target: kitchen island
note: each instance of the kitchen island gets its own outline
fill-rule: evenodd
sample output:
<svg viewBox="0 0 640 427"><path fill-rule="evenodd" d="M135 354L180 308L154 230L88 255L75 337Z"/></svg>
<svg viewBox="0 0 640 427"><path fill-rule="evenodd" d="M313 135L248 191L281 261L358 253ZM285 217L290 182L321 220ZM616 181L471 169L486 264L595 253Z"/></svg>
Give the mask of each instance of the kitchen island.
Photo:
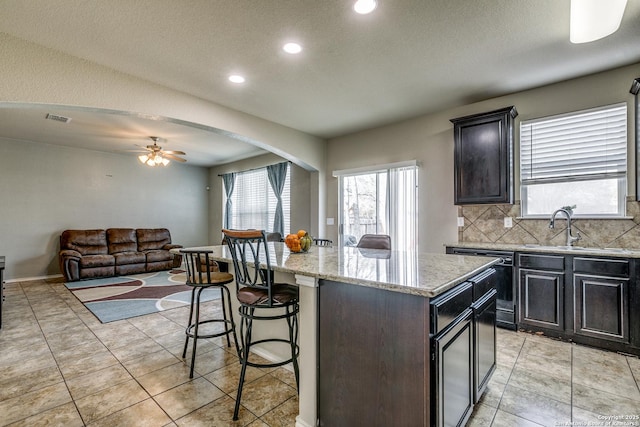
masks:
<svg viewBox="0 0 640 427"><path fill-rule="evenodd" d="M292 255L283 243L269 243L270 261L276 281L300 285L300 406L296 426L301 427L320 425L334 426L345 425L441 425L445 415L453 413L444 403L446 394L475 396L492 372L491 355L495 363L495 294L489 279L479 281L483 288L468 279L490 277L491 267L498 259L453 255L361 249L350 247L313 247L309 253ZM230 264L231 258L225 246L212 246L213 259ZM476 336L494 340L488 351L480 350L477 359L473 343ZM256 352L264 357L276 359L282 356L276 348L264 348ZM473 383L474 362L484 367L485 376ZM464 417L468 417L473 406L455 401L453 410L464 408ZM448 350L464 357L446 357ZM256 338L261 330L255 328Z"/></svg>

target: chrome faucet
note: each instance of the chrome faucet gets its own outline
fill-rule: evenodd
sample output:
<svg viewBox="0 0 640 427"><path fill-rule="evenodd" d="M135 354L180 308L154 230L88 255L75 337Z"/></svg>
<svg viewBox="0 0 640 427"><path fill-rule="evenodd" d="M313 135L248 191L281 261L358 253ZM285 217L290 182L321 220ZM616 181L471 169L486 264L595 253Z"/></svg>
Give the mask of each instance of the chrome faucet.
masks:
<svg viewBox="0 0 640 427"><path fill-rule="evenodd" d="M562 212L566 216L567 222L567 231L566 246L573 246L573 243L581 239L580 233L578 232L576 237L573 236L571 232L571 213L568 209L564 208L560 208L555 211L551 216L549 226L550 230L555 228L555 219L558 213Z"/></svg>

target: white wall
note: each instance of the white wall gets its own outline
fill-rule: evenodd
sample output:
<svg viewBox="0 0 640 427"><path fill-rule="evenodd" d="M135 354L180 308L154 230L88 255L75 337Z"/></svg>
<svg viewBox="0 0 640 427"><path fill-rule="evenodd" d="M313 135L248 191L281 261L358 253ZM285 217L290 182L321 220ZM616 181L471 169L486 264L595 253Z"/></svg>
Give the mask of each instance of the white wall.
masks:
<svg viewBox="0 0 640 427"><path fill-rule="evenodd" d="M514 105L520 114L515 121L516 130L515 163L516 199L519 199L519 167L518 130L520 121L545 116L621 102L628 102L629 131L628 165L629 175L628 194L635 194L635 145L633 96L629 92L633 79L640 76L640 64L635 65L493 99L411 119L406 121L330 140L327 149L326 187L327 193L327 216L338 218L338 179L331 176L331 171L416 159L420 163L419 178L419 243L421 251L444 252L443 244L457 242L456 208L453 203L453 128L450 119ZM337 239L338 231L337 221L335 226L326 226L329 238Z"/></svg>
<svg viewBox="0 0 640 427"><path fill-rule="evenodd" d="M150 168L139 163L137 157L0 138L0 255L6 255L5 279L38 277L59 274L58 260L59 236L63 230L118 227L131 228L146 228L165 227L171 231L173 242L187 246L203 245L207 243L207 211L208 195L206 190L208 175L207 168L183 165L173 162L165 168Z"/></svg>

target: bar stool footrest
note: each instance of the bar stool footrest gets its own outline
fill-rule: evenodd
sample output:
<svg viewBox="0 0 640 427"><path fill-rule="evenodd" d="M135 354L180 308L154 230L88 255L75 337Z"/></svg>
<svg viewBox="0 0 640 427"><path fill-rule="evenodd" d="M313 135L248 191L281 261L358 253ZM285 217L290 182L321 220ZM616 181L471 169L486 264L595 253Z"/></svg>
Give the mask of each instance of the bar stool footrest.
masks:
<svg viewBox="0 0 640 427"><path fill-rule="evenodd" d="M258 363L247 360L245 365L260 368L270 368L279 367L293 362L293 357L288 359L280 362L267 363ZM285 339L279 339L276 338L272 339L265 339L253 342L249 346L249 351L251 348L251 346L262 343L269 342L276 342L285 343L289 346L291 345L290 341ZM295 356L296 360L299 356L299 347L296 343L295 349L296 348ZM242 365L242 358L240 358L240 362ZM241 350L240 354L244 353Z"/></svg>
<svg viewBox="0 0 640 427"><path fill-rule="evenodd" d="M196 339L202 339L213 338L228 335L235 331L232 329L216 333L210 334L198 334L196 337L193 331L196 325L195 323L188 326L185 332L188 337ZM212 323L226 323L231 326L234 326L230 320L218 319L211 319L207 320L198 322L199 327L205 324Z"/></svg>

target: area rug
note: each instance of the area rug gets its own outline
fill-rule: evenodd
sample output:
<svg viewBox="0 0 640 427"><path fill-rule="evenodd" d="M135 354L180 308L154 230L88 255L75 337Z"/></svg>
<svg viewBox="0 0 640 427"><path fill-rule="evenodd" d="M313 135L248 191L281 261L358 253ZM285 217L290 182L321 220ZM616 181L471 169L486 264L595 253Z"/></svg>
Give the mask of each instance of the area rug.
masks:
<svg viewBox="0 0 640 427"><path fill-rule="evenodd" d="M103 323L129 318L189 305L191 296L191 287L185 285L186 273L182 270L172 270L150 273L79 281L65 283L66 287ZM201 301L208 301L220 298L220 289L205 289L201 296Z"/></svg>

